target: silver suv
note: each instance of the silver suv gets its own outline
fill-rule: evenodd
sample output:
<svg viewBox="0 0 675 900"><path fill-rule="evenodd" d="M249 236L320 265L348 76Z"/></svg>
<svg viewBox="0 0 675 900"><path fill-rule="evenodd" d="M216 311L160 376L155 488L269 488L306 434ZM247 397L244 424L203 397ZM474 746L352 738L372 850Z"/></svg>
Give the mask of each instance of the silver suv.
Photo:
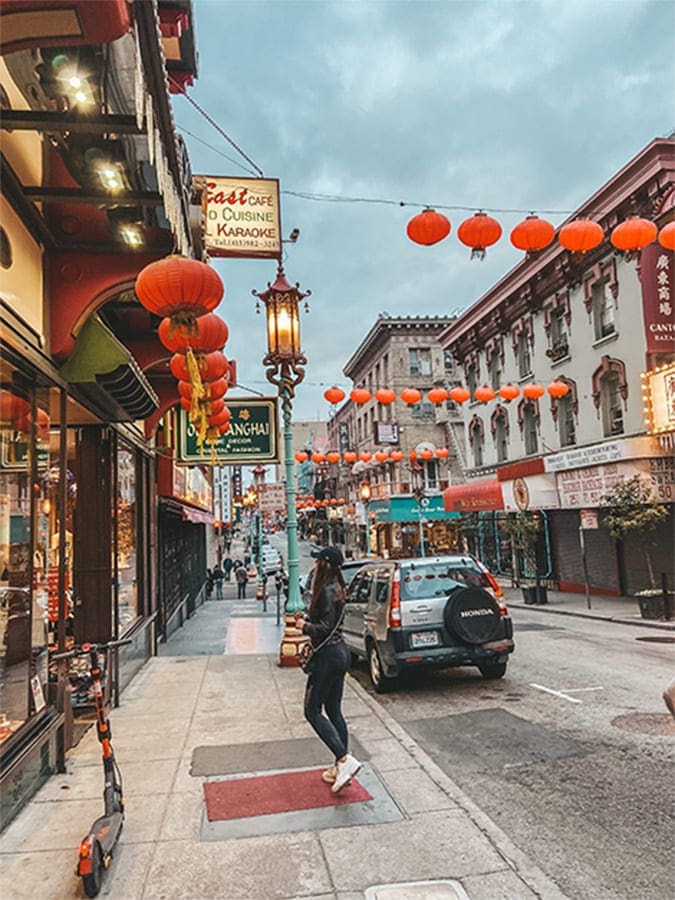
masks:
<svg viewBox="0 0 675 900"><path fill-rule="evenodd" d="M343 627L344 638L353 655L368 659L371 680L377 692L383 692L394 686L397 677L405 671L422 666L429 667L477 666L484 678L501 678L505 674L508 656L514 649L512 624L498 584L479 560L467 555L365 562L350 583Z"/></svg>

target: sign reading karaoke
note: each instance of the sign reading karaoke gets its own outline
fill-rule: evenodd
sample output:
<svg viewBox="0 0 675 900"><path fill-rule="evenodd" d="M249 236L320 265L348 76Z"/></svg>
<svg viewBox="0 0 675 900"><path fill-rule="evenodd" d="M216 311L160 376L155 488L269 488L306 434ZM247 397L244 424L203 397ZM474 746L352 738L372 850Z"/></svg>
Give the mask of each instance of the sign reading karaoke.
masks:
<svg viewBox="0 0 675 900"><path fill-rule="evenodd" d="M229 177L195 176L195 187L202 191L202 204L204 245L209 254L214 257L261 258L279 258L281 253L281 231L278 179L264 179Z"/></svg>
<svg viewBox="0 0 675 900"><path fill-rule="evenodd" d="M234 465L279 462L277 398L261 398L253 400L235 399L227 398L227 406L231 413L230 428L228 432L220 437L215 445L216 465ZM201 449L198 444L196 430L184 410L180 410L178 442L177 464L190 465L209 462L211 455L210 444L204 443Z"/></svg>

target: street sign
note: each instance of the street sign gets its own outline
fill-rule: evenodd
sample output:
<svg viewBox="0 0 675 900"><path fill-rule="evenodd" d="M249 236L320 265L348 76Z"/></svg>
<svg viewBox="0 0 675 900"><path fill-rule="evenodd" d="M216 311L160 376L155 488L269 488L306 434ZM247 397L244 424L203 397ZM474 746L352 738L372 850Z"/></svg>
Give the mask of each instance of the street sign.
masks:
<svg viewBox="0 0 675 900"><path fill-rule="evenodd" d="M585 530L593 530L598 529L598 511L595 509L580 509L580 527Z"/></svg>
<svg viewBox="0 0 675 900"><path fill-rule="evenodd" d="M231 413L230 430L219 438L215 446L216 464L242 465L252 463L279 462L277 398L233 399L226 398L226 404ZM180 465L193 465L197 463L208 463L211 458L210 446L205 443L201 449L198 445L195 427L189 420L185 411L181 409L178 428L178 446L176 463Z"/></svg>
<svg viewBox="0 0 675 900"><path fill-rule="evenodd" d="M261 485L259 491L259 510L265 514L285 510L285 485L282 481L275 483L266 483Z"/></svg>

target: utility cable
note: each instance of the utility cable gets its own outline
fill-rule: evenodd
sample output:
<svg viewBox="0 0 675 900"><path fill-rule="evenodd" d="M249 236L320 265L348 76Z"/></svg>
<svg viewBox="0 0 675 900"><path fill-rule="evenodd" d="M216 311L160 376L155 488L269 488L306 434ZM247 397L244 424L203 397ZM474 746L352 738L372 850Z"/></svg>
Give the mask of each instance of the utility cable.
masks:
<svg viewBox="0 0 675 900"><path fill-rule="evenodd" d="M177 122L176 125L181 132L189 136L241 169L251 175L256 176L256 172L252 169L248 168L237 160L223 152L223 151L196 135Z"/></svg>

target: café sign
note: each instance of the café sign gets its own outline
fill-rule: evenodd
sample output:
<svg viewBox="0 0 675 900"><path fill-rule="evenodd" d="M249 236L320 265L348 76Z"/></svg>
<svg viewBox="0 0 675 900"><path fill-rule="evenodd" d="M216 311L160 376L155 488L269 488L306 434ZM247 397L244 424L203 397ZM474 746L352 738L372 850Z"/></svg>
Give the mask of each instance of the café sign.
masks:
<svg viewBox="0 0 675 900"><path fill-rule="evenodd" d="M215 446L216 463L220 465L234 465L279 462L277 398L235 399L227 398L227 406L231 413L230 430L219 438ZM184 410L180 410L178 441L177 464L189 465L210 463L211 459L210 445L205 443L201 449L198 445L196 430Z"/></svg>
<svg viewBox="0 0 675 900"><path fill-rule="evenodd" d="M278 179L195 176L195 185L201 192L203 233L205 249L213 257L260 258L279 258L281 254L281 229Z"/></svg>

